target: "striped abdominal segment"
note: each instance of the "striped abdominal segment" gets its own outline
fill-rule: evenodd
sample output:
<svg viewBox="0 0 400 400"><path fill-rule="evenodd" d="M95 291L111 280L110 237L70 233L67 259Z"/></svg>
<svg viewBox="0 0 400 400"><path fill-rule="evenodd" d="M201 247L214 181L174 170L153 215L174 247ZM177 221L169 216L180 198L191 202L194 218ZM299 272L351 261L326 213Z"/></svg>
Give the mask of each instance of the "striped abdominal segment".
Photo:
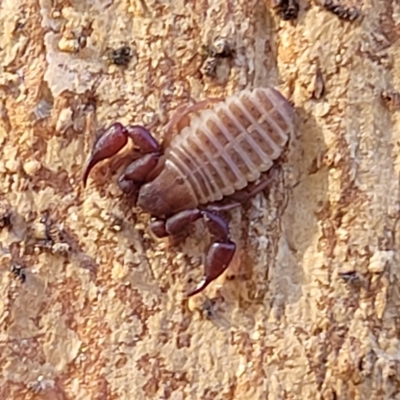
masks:
<svg viewBox="0 0 400 400"><path fill-rule="evenodd" d="M176 168L181 176L188 180L200 204L218 201L224 197L244 188L251 182L257 181L262 173L270 169L275 159L279 157L292 129L292 108L285 98L273 88L241 91L238 95L228 97L225 102L217 103L212 110L207 109L192 118L190 125L184 129L172 142L166 157Z"/></svg>

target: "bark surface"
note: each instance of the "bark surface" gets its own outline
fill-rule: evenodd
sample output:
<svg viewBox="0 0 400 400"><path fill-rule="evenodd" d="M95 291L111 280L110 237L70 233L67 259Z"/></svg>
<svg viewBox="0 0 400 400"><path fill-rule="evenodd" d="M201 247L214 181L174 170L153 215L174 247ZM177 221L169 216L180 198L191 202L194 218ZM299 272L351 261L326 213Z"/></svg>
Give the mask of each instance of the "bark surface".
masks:
<svg viewBox="0 0 400 400"><path fill-rule="evenodd" d="M357 20L342 19L350 15L316 2L301 1L298 20L284 21L268 1L254 0L113 0L17 0L0 2L0 223L5 226L0 230L0 399L224 399L400 399L400 376L399 201L400 94L400 7L395 0L367 0L350 4L361 12ZM104 162L95 169L85 190L81 184L82 169L98 132L113 122L153 124L152 132L160 141L175 109L183 104L211 97L224 97L245 88L276 86L293 102L296 114L296 133L274 169L270 187L242 208L229 212L230 230L241 251L228 273L188 302L182 294L201 278L200 264L210 238L200 220L187 240L175 243L153 240L148 231L149 216L133 208L115 184L122 161Z"/></svg>

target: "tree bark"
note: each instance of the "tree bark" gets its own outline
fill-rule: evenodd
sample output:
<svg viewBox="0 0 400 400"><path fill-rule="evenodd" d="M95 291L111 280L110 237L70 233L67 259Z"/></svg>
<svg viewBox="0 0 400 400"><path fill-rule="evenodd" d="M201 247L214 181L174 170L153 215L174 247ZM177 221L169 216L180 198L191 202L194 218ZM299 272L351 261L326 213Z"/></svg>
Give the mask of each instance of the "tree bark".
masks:
<svg viewBox="0 0 400 400"><path fill-rule="evenodd" d="M393 0L367 0L362 4L326 3L301 1L297 19L282 20L282 9L262 0L81 1L20 0L0 3L0 108L0 132L1 260L2 266L0 313L0 397L6 399L365 399L400 399L399 313L399 160L399 61L400 6ZM157 139L163 140L163 129L179 105L206 98L224 97L246 87L278 87L295 105L296 130L285 153L273 169L271 186L245 206L230 213L230 231L239 248L239 256L226 274L188 302L183 293L201 278L201 259L210 240L200 220L186 240L173 243L154 240L148 231L149 215L135 209L115 184L123 158L97 166L84 190L81 180L83 168L97 133L115 121L148 125Z"/></svg>

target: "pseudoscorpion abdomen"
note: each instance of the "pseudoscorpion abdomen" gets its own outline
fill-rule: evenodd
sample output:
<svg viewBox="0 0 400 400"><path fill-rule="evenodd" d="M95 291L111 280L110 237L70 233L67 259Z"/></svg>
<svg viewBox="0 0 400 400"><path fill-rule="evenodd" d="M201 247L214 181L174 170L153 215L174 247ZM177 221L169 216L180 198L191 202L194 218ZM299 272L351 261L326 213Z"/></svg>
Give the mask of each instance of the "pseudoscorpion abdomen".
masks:
<svg viewBox="0 0 400 400"><path fill-rule="evenodd" d="M260 178L261 173L271 168L273 161L279 157L293 129L293 109L289 102L276 90L272 88L260 88L252 90L245 90L235 95L228 97L225 102L219 102L211 109L206 109L193 116L190 125L184 128L181 133L174 138L167 152L167 163L172 163L179 173L188 180L200 204L215 202L244 188L250 183Z"/></svg>

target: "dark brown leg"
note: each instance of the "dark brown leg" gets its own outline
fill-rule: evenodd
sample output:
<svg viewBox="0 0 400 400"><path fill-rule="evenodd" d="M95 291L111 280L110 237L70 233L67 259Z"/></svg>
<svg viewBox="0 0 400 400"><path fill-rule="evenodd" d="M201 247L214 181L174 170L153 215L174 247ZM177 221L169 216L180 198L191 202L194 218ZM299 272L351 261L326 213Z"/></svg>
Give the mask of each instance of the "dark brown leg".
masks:
<svg viewBox="0 0 400 400"><path fill-rule="evenodd" d="M230 198L235 201L241 204L242 204L248 201L253 197L264 190L273 180L274 179L270 177L266 177L266 178L261 180L260 182L249 187L243 190L237 192L233 194Z"/></svg>
<svg viewBox="0 0 400 400"><path fill-rule="evenodd" d="M139 125L125 127L119 123L113 123L95 143L90 157L85 168L82 180L85 187L89 175L94 166L101 161L115 156L127 143L129 137L134 141L135 148L143 155L150 154L155 157L159 157L161 151L161 147L147 129ZM151 164L151 161L147 160L142 163L143 164L138 163L137 168L146 172L148 168L143 165L147 163ZM135 170L135 166L131 168Z"/></svg>
<svg viewBox="0 0 400 400"><path fill-rule="evenodd" d="M224 202L224 201L213 203L208 204L204 209L214 213L229 211L240 206L248 201L253 197L265 189L271 182L274 179L269 177L266 179L264 179L260 182L248 188L246 188L231 195L228 201Z"/></svg>
<svg viewBox="0 0 400 400"><path fill-rule="evenodd" d="M243 204L242 203L237 201L230 201L226 202L220 202L212 203L208 204L205 208L207 210L213 213L218 213L223 212L230 211L235 208L239 207Z"/></svg>
<svg viewBox="0 0 400 400"><path fill-rule="evenodd" d="M159 237L163 237L179 233L190 223L194 222L200 218L204 218L207 224L208 229L216 240L211 245L206 256L203 278L196 288L187 293L187 297L193 296L206 288L209 284L220 276L228 267L234 255L237 246L229 238L229 229L225 220L216 214L206 210L190 209L181 212L171 217L165 221L158 220L153 222L151 226L153 233Z"/></svg>

